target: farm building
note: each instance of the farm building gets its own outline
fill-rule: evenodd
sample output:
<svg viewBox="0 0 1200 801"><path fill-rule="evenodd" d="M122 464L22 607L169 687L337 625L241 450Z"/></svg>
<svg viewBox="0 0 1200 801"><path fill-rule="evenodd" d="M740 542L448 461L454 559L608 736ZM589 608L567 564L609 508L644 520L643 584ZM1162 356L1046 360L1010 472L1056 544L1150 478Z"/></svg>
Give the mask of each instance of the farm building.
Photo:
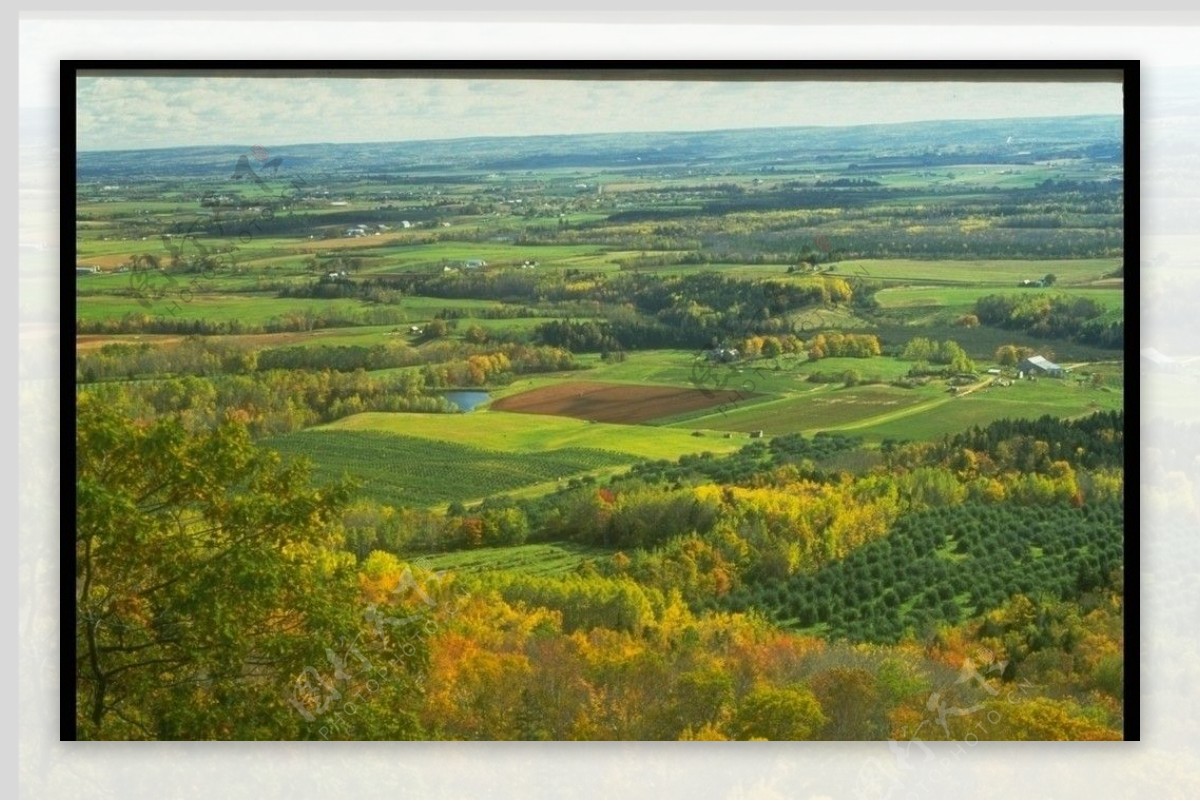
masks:
<svg viewBox="0 0 1200 801"><path fill-rule="evenodd" d="M706 357L708 361L722 363L736 361L740 356L739 351L735 348L716 348L706 352Z"/></svg>
<svg viewBox="0 0 1200 801"><path fill-rule="evenodd" d="M1152 347L1148 347L1141 350L1141 366L1143 370L1153 372L1173 372L1179 369L1179 363Z"/></svg>
<svg viewBox="0 0 1200 801"><path fill-rule="evenodd" d="M100 272L99 267L95 266L76 266L76 276L96 274Z"/></svg>
<svg viewBox="0 0 1200 801"><path fill-rule="evenodd" d="M472 260L468 260L464 263L464 267L470 269L479 269L487 266L486 260L478 259L474 259Z"/></svg>
<svg viewBox="0 0 1200 801"><path fill-rule="evenodd" d="M1064 377L1066 371L1060 366L1040 356L1035 355L1022 359L1018 365L1018 370L1025 375L1034 376L1038 376L1043 375L1051 377L1060 378Z"/></svg>

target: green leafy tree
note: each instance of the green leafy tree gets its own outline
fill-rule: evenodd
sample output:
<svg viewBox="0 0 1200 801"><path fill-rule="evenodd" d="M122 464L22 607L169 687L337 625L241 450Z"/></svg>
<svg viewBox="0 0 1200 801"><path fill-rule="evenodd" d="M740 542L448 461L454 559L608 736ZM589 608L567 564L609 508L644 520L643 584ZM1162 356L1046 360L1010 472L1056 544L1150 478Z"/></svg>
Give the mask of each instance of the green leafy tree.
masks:
<svg viewBox="0 0 1200 801"><path fill-rule="evenodd" d="M364 632L353 555L342 550L338 517L349 498L347 486L311 487L305 465L281 465L277 454L254 448L244 427L229 421L206 433L189 434L177 419L165 419L148 426L135 424L84 393L77 407L76 662L77 735L84 739L295 739L317 735L312 710L330 706L349 670L333 665ZM304 683L324 696L309 706L296 702L296 681L307 672L322 677ZM402 714L388 734L403 737Z"/></svg>
<svg viewBox="0 0 1200 801"><path fill-rule="evenodd" d="M525 513L514 507L490 509L482 514L482 536L485 545L518 545L524 543L529 534L529 524Z"/></svg>
<svg viewBox="0 0 1200 801"><path fill-rule="evenodd" d="M798 686L791 688L761 687L748 694L741 702L733 724L733 728L737 739L796 740L806 740L811 738L828 722L816 697L808 689Z"/></svg>
<svg viewBox="0 0 1200 801"><path fill-rule="evenodd" d="M935 358L937 351L936 343L929 339L924 337L913 337L906 345L901 357L903 360L914 361L929 361Z"/></svg>
<svg viewBox="0 0 1200 801"><path fill-rule="evenodd" d="M733 701L733 682L728 673L715 666L706 666L688 672L680 676L670 695L670 703L667 708L674 712L672 736L677 736L687 729L698 730L707 725L713 725L717 723L723 711Z"/></svg>
<svg viewBox="0 0 1200 801"><path fill-rule="evenodd" d="M952 340L948 340L940 344L936 361L948 365L953 372L964 373L974 371L974 364L960 345Z"/></svg>
<svg viewBox="0 0 1200 801"><path fill-rule="evenodd" d="M430 322L425 326L423 334L424 338L428 340L436 339L444 337L449 333L449 326L444 320L436 319Z"/></svg>

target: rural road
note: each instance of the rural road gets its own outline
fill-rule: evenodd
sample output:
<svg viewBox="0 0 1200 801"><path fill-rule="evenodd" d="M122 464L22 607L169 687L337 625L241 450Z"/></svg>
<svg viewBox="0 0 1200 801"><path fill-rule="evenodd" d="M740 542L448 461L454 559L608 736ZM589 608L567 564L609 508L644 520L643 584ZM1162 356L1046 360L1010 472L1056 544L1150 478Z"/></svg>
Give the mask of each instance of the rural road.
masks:
<svg viewBox="0 0 1200 801"><path fill-rule="evenodd" d="M893 421L899 419L924 412L955 400L980 389L991 383L990 377L974 384L956 394L936 398L894 411L888 412L834 428L814 429L803 433L810 435L820 430L835 431L844 431L855 430Z"/></svg>

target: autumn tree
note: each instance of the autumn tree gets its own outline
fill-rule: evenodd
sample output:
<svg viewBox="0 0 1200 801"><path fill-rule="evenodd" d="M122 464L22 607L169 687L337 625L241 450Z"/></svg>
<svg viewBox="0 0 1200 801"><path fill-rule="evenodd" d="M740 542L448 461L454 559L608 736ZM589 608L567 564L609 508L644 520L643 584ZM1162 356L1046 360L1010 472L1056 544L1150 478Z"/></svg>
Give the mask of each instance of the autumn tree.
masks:
<svg viewBox="0 0 1200 801"><path fill-rule="evenodd" d="M941 344L936 361L947 364L952 372L965 373L973 372L975 368L974 363L957 343L951 340L947 340Z"/></svg>
<svg viewBox="0 0 1200 801"><path fill-rule="evenodd" d="M875 678L866 669L837 667L816 675L810 682L822 709L828 720L821 732L822 738L830 740L874 740L885 739L887 734L887 707L877 687Z"/></svg>
<svg viewBox="0 0 1200 801"><path fill-rule="evenodd" d="M348 498L347 486L312 487L304 465L282 465L277 454L254 448L244 427L228 422L207 433L189 434L176 418L139 426L84 394L78 404L76 443L76 602L75 606L77 735L84 739L294 739L317 735L294 706L295 682L306 670L322 674L310 689L329 690L324 673L336 673L328 654L341 654L363 631L353 555L342 550L338 517ZM404 737L404 731L383 727L389 736Z"/></svg>
<svg viewBox="0 0 1200 801"><path fill-rule="evenodd" d="M1034 355L1035 351L1030 347L1008 344L998 347L995 353L995 358L998 364L1002 366L1015 366L1020 360L1029 356Z"/></svg>
<svg viewBox="0 0 1200 801"><path fill-rule="evenodd" d="M734 720L733 727L737 739L796 740L809 740L828 722L818 701L811 691L801 686L786 688L763 686L752 691L742 700Z"/></svg>
<svg viewBox="0 0 1200 801"><path fill-rule="evenodd" d="M906 345L901 357L903 360L916 361L931 361L937 356L937 343L925 337L913 337Z"/></svg>
<svg viewBox="0 0 1200 801"><path fill-rule="evenodd" d="M438 339L446 336L449 331L449 326L444 320L436 319L428 323L425 327L423 333L423 338L427 340Z"/></svg>

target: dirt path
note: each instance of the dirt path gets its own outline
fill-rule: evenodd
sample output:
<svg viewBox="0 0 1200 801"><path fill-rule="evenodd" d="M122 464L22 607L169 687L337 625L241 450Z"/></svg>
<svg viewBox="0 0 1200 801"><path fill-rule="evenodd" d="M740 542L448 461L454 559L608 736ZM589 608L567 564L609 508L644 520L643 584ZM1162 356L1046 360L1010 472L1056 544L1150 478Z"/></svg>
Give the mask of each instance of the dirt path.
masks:
<svg viewBox="0 0 1200 801"><path fill-rule="evenodd" d="M974 384L965 389L962 389L951 397L963 397L985 387L990 385L993 379L988 378Z"/></svg>
<svg viewBox="0 0 1200 801"><path fill-rule="evenodd" d="M818 431L827 431L836 432L861 429L875 425L889 422L926 411L942 405L952 400L953 396L936 398L898 410L867 418L851 423L835 427L813 428L803 433L810 435Z"/></svg>
<svg viewBox="0 0 1200 801"><path fill-rule="evenodd" d="M764 408L790 402L814 393L827 390L838 385L832 384L823 384L810 389L784 395L769 400L746 403L751 398L748 394L727 405L724 409L695 416L691 416L668 423L667 427L703 427L701 423L707 420L721 420L742 409L752 409L758 411ZM721 431L725 429L712 429Z"/></svg>
<svg viewBox="0 0 1200 801"><path fill-rule="evenodd" d="M992 379L989 377L961 390L955 394L938 397L896 411L888 412L844 425L830 428L818 429L811 429L812 433L820 430L836 431L857 430L885 423L930 410L970 394L989 385Z"/></svg>

